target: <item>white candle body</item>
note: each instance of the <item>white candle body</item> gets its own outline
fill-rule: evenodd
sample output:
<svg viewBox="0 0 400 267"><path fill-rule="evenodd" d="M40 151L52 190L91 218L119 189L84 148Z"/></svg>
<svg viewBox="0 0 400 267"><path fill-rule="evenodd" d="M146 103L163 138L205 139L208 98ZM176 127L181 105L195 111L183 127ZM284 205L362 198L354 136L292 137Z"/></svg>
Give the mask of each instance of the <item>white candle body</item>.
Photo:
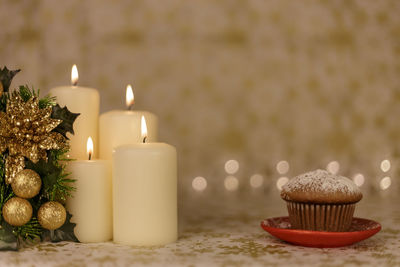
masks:
<svg viewBox="0 0 400 267"><path fill-rule="evenodd" d="M137 144L120 146L116 148L113 154L113 203L114 217L113 230L114 242L122 244L144 246L162 245L173 242L177 240L177 161L176 149L174 147L164 143L139 143Z"/></svg>
<svg viewBox="0 0 400 267"><path fill-rule="evenodd" d="M70 140L70 150L69 154L70 158L82 160L87 159L86 145L89 135L93 139L94 147L98 147L98 122L100 99L99 93L96 89L78 86L59 86L61 87L56 87L50 90L50 94L57 97L57 103L62 107L66 106L72 113L80 113L73 126L75 134L73 135L69 133L67 135ZM97 152L95 149L93 157L97 159Z"/></svg>
<svg viewBox="0 0 400 267"><path fill-rule="evenodd" d="M79 241L86 243L89 242L104 242L112 239L112 183L111 162L103 160L88 160L84 161L73 161L68 164L67 169L71 174L71 178L76 180L75 184L76 190L72 193L72 197L67 200L67 209L71 212L72 216L71 221L76 223L75 234Z"/></svg>
<svg viewBox="0 0 400 267"><path fill-rule="evenodd" d="M146 142L157 142L158 124L158 120L156 115L146 111L122 111L114 110L116 111L111 111L101 114L99 123L100 143L100 158L110 160L112 159L112 155L113 149L121 145L139 143L143 141L141 135L141 117L144 116L146 120L148 135Z"/></svg>

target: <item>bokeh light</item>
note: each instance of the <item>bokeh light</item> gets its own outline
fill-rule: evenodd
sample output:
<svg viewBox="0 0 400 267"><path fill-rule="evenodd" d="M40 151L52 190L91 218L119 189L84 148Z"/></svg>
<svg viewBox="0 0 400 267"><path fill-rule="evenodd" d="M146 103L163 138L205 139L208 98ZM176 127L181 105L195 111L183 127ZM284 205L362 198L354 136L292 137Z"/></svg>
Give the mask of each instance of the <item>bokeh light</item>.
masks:
<svg viewBox="0 0 400 267"><path fill-rule="evenodd" d="M193 189L197 191L204 191L207 187L207 181L204 177L198 176L193 179L192 184Z"/></svg>
<svg viewBox="0 0 400 267"><path fill-rule="evenodd" d="M264 179L262 175L260 174L255 174L250 177L250 183L251 187L256 188L258 188L262 186L264 182Z"/></svg>
<svg viewBox="0 0 400 267"><path fill-rule="evenodd" d="M387 159L386 159L382 161L380 165L381 170L384 172L388 172L390 170L391 166L391 162Z"/></svg>
<svg viewBox="0 0 400 267"><path fill-rule="evenodd" d="M328 163L326 169L329 172L333 174L337 174L339 172L340 166L339 162L335 161L332 161Z"/></svg>
<svg viewBox="0 0 400 267"><path fill-rule="evenodd" d="M289 163L287 161L283 160L281 161L279 161L276 166L276 169L278 173L284 175L282 174L286 174L289 170Z"/></svg>
<svg viewBox="0 0 400 267"><path fill-rule="evenodd" d="M281 177L277 180L276 184L277 188L281 191L283 186L289 181L289 178L285 177Z"/></svg>
<svg viewBox="0 0 400 267"><path fill-rule="evenodd" d="M359 173L357 175L356 173L353 177L353 180L355 184L359 187L360 187L364 184L365 180L365 178L363 174Z"/></svg>
<svg viewBox="0 0 400 267"><path fill-rule="evenodd" d="M239 168L239 162L237 160L231 159L232 160L228 160L225 164L225 171L229 174L234 174L238 172Z"/></svg>
<svg viewBox="0 0 400 267"><path fill-rule="evenodd" d="M237 177L233 176L227 176L224 181L224 185L226 189L226 190L231 191L235 191L237 190L239 185L239 181Z"/></svg>
<svg viewBox="0 0 400 267"><path fill-rule="evenodd" d="M380 187L383 191L384 190L388 189L391 185L391 178L389 176L385 176L387 177L382 178L380 182Z"/></svg>

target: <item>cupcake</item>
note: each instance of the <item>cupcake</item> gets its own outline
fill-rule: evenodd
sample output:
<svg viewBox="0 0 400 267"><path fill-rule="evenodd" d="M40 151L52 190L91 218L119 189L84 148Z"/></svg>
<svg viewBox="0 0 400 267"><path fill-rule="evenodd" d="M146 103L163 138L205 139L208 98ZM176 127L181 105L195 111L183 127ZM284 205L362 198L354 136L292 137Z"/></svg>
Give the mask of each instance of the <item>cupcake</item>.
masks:
<svg viewBox="0 0 400 267"><path fill-rule="evenodd" d="M355 208L356 203L361 200L362 194L358 187L349 179L345 177L332 174L323 170L317 170L294 177L282 188L281 196L287 203L289 218L292 228L308 230L341 232L346 231L350 228Z"/></svg>

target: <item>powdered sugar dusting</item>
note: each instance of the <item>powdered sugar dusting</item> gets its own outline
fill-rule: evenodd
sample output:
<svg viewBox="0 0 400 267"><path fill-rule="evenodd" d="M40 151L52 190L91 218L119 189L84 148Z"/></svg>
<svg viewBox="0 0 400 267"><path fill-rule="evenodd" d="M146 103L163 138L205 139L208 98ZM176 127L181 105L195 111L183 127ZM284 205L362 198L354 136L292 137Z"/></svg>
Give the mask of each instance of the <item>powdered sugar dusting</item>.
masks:
<svg viewBox="0 0 400 267"><path fill-rule="evenodd" d="M360 194L359 188L349 179L345 177L332 174L324 170L319 169L314 171L308 172L295 177L291 180L283 187L283 191L289 192L303 190L310 190L316 192L333 193L337 192L341 192L347 194Z"/></svg>

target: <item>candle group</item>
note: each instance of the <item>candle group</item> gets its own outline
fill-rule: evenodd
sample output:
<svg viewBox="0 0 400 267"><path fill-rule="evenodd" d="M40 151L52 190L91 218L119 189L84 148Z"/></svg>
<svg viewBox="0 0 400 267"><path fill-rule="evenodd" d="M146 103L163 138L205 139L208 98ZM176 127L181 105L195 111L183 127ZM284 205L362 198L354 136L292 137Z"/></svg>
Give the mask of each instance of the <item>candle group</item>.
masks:
<svg viewBox="0 0 400 267"><path fill-rule="evenodd" d="M76 190L71 198L67 200L67 207L73 216L71 221L76 223L75 234L81 242L104 242L113 238L114 242L124 244L149 246L166 244L177 240L177 162L176 151L173 146L163 143L151 143L157 140L158 124L157 117L150 112L132 110L134 97L131 87L127 88L127 104L128 110L111 111L101 115L99 121L99 94L96 89L77 86L77 71L74 66L71 80L73 85L53 88L50 92L57 97L57 101L61 106L66 105L71 112L81 113L74 125L75 135L69 136L71 143L70 158L78 159L69 163L67 168L75 182ZM97 159L97 149L93 150L92 142L99 151L100 160Z"/></svg>

